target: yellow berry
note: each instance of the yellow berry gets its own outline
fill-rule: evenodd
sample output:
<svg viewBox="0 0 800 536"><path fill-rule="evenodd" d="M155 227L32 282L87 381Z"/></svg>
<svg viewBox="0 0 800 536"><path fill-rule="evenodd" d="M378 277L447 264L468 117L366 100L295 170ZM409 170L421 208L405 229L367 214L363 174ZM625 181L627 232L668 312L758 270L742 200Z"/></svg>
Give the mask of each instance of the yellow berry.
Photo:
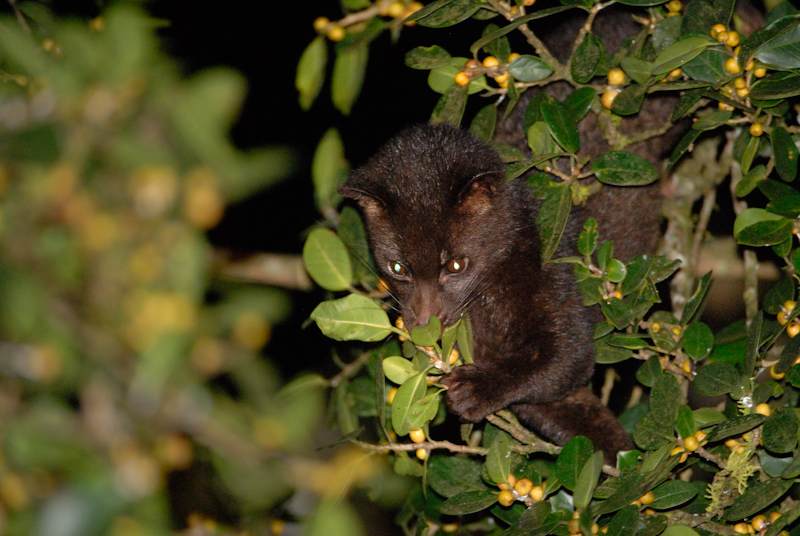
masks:
<svg viewBox="0 0 800 536"><path fill-rule="evenodd" d="M457 349L453 348L450 353L448 360L449 365L454 365L458 362L459 358L459 353Z"/></svg>
<svg viewBox="0 0 800 536"><path fill-rule="evenodd" d="M773 523L780 517L781 517L781 513L776 511L770 514L770 522Z"/></svg>
<svg viewBox="0 0 800 536"><path fill-rule="evenodd" d="M680 68L676 68L669 73L669 77L673 78L677 78L681 76L682 72Z"/></svg>
<svg viewBox="0 0 800 536"><path fill-rule="evenodd" d="M769 416L771 414L771 410L768 404L766 403L762 403L757 405L754 409L755 413L760 414L765 416Z"/></svg>
<svg viewBox="0 0 800 536"><path fill-rule="evenodd" d="M739 45L740 41L740 35L735 31L728 31L727 34L727 40L725 44L731 47L735 47Z"/></svg>
<svg viewBox="0 0 800 536"><path fill-rule="evenodd" d="M793 300L788 300L784 303L782 308L788 313L790 313L793 311L797 304L797 302Z"/></svg>
<svg viewBox="0 0 800 536"><path fill-rule="evenodd" d="M330 24L330 20L325 17L319 17L314 20L313 25L314 28L318 33L322 33L326 27Z"/></svg>
<svg viewBox="0 0 800 536"><path fill-rule="evenodd" d="M515 498L512 490L502 490L498 493L497 500L502 506L511 506L514 502Z"/></svg>
<svg viewBox="0 0 800 536"><path fill-rule="evenodd" d="M101 32L105 30L105 19L101 16L99 16L94 18L89 21L89 25L91 30L97 32Z"/></svg>
<svg viewBox="0 0 800 536"><path fill-rule="evenodd" d="M644 510L644 514L647 515L653 515L657 512L653 509L651 508L647 508Z"/></svg>
<svg viewBox="0 0 800 536"><path fill-rule="evenodd" d="M728 39L729 35L727 31L720 31L715 38L718 42L722 44L726 44Z"/></svg>
<svg viewBox="0 0 800 536"><path fill-rule="evenodd" d="M754 61L752 60L750 60L745 67L745 70L749 72L750 70L751 72L754 68Z"/></svg>
<svg viewBox="0 0 800 536"><path fill-rule="evenodd" d="M681 446L677 446L673 448L670 454L670 456L673 456L684 452L685 448Z"/></svg>
<svg viewBox="0 0 800 536"><path fill-rule="evenodd" d="M671 328L671 332L677 337L681 336L682 331L681 330L679 327L675 326L676 327Z"/></svg>
<svg viewBox="0 0 800 536"><path fill-rule="evenodd" d="M719 102L717 107L721 110L727 111L731 111L735 110L733 106L723 102Z"/></svg>
<svg viewBox="0 0 800 536"><path fill-rule="evenodd" d="M383 295L387 294L390 290L389 287L384 278L379 278L379 279L376 286L376 291Z"/></svg>
<svg viewBox="0 0 800 536"><path fill-rule="evenodd" d="M421 429L417 429L409 431L409 438L415 443L420 443L425 441L425 432Z"/></svg>
<svg viewBox="0 0 800 536"><path fill-rule="evenodd" d="M682 4L681 0L670 0L667 4L667 9L671 12L676 12L674 13L680 12L682 8Z"/></svg>
<svg viewBox="0 0 800 536"><path fill-rule="evenodd" d="M769 524L765 515L757 515L752 519L750 523L754 530L759 531L763 528Z"/></svg>
<svg viewBox="0 0 800 536"><path fill-rule="evenodd" d="M427 458L428 452L425 448L420 448L416 450L415 454L417 458L424 461Z"/></svg>
<svg viewBox="0 0 800 536"><path fill-rule="evenodd" d="M393 387L387 392L387 402L392 405L393 400L399 388Z"/></svg>
<svg viewBox="0 0 800 536"><path fill-rule="evenodd" d="M333 25L328 31L327 36L329 40L336 42L341 41L346 37L346 32L343 27L338 25Z"/></svg>
<svg viewBox="0 0 800 536"><path fill-rule="evenodd" d="M494 77L495 82L501 85L508 82L509 77L509 73L506 71L501 74L501 75Z"/></svg>
<svg viewBox="0 0 800 536"><path fill-rule="evenodd" d="M536 0L523 0L523 5L526 7L528 7L533 6Z"/></svg>
<svg viewBox="0 0 800 536"><path fill-rule="evenodd" d="M625 76L624 71L620 68L612 68L608 73L608 83L611 85L619 85L623 84L625 80Z"/></svg>
<svg viewBox="0 0 800 536"><path fill-rule="evenodd" d="M781 311L777 313L777 317L776 317L779 324L782 325L786 324L788 321L788 313L785 311Z"/></svg>
<svg viewBox="0 0 800 536"><path fill-rule="evenodd" d="M695 436L690 436L684 439L684 448L688 451L692 452L698 449L700 445L698 440Z"/></svg>
<svg viewBox="0 0 800 536"><path fill-rule="evenodd" d="M542 500L544 496L544 489L540 486L534 486L530 491L528 495L533 501L538 502Z"/></svg>
<svg viewBox="0 0 800 536"><path fill-rule="evenodd" d="M739 74L742 71L736 58L730 57L725 61L724 68L727 73L733 75Z"/></svg>
<svg viewBox="0 0 800 536"><path fill-rule="evenodd" d="M635 506L639 509L642 505L641 501L638 498L630 503L630 505Z"/></svg>
<svg viewBox="0 0 800 536"><path fill-rule="evenodd" d="M688 452L684 452L681 456L679 460L679 463L685 463L688 458L689 454Z"/></svg>
<svg viewBox="0 0 800 536"><path fill-rule="evenodd" d="M762 78L767 75L766 74L767 71L766 68L758 68L754 70L754 75L758 78Z"/></svg>
<svg viewBox="0 0 800 536"><path fill-rule="evenodd" d="M750 135L754 137L758 137L762 135L763 133L763 126L759 123L752 123L749 129Z"/></svg>
<svg viewBox="0 0 800 536"><path fill-rule="evenodd" d="M734 532L738 534L747 534L748 530L749 524L742 522L741 522L734 525Z"/></svg>
<svg viewBox="0 0 800 536"><path fill-rule="evenodd" d="M568 532L571 534L579 534L581 533L580 524L580 520L578 519L574 519L570 520L567 526Z"/></svg>
<svg viewBox="0 0 800 536"><path fill-rule="evenodd" d="M720 32L724 32L728 29L722 24L716 24L711 28L710 34L715 40Z"/></svg>
<svg viewBox="0 0 800 536"><path fill-rule="evenodd" d="M740 98L744 98L749 94L750 90L747 88L740 88L742 89L737 89L737 94Z"/></svg>
<svg viewBox="0 0 800 536"><path fill-rule="evenodd" d="M693 365L692 360L688 359L683 362L682 368L684 372L688 374L692 374L693 372Z"/></svg>
<svg viewBox="0 0 800 536"><path fill-rule="evenodd" d="M386 10L386 15L392 18L397 18L404 14L405 10L405 6L402 2L398 0L391 3Z"/></svg>
<svg viewBox="0 0 800 536"><path fill-rule="evenodd" d="M608 109L611 109L613 102L620 91L616 89L609 89L602 94L601 98L601 102L604 107Z"/></svg>
<svg viewBox="0 0 800 536"><path fill-rule="evenodd" d="M741 77L734 79L734 84L735 88L740 89L741 89L745 88L747 84L745 79Z"/></svg>
<svg viewBox="0 0 800 536"><path fill-rule="evenodd" d="M651 326L653 333L658 333L660 330L661 325L657 322L654 322Z"/></svg>
<svg viewBox="0 0 800 536"><path fill-rule="evenodd" d="M598 524L596 523L594 523L591 528L591 532L593 536L594 535L598 534L600 529Z"/></svg>
<svg viewBox="0 0 800 536"><path fill-rule="evenodd" d="M790 338L791 338L795 337L799 332L800 334L800 325L797 321L793 321L786 329L786 332Z"/></svg>
<svg viewBox="0 0 800 536"><path fill-rule="evenodd" d="M442 532L447 533L453 533L457 531L459 527L459 523L447 523L449 524L442 525L441 528Z"/></svg>
<svg viewBox="0 0 800 536"><path fill-rule="evenodd" d="M518 53L511 53L508 57L507 62L510 63L522 56Z"/></svg>
<svg viewBox="0 0 800 536"><path fill-rule="evenodd" d="M529 494L532 490L534 486L531 480L527 478L523 478L518 480L514 486L514 490L521 496L525 496Z"/></svg>
<svg viewBox="0 0 800 536"><path fill-rule="evenodd" d="M485 67L489 68L497 66L500 62L499 61L496 57L492 56L488 56L483 60L482 65Z"/></svg>
<svg viewBox="0 0 800 536"><path fill-rule="evenodd" d="M739 442L735 439L731 438L731 439L726 440L724 444L730 449L732 450L739 446Z"/></svg>
<svg viewBox="0 0 800 536"><path fill-rule="evenodd" d="M640 501L642 505L648 505L652 503L655 499L654 493L651 490L644 495L639 498L639 502Z"/></svg>
<svg viewBox="0 0 800 536"><path fill-rule="evenodd" d="M702 442L707 436L707 433L701 430L699 430L694 433L694 437L700 441Z"/></svg>
<svg viewBox="0 0 800 536"><path fill-rule="evenodd" d="M468 85L470 81L470 77L463 71L459 71L455 76L455 81L458 85L463 86L464 86Z"/></svg>
<svg viewBox="0 0 800 536"><path fill-rule="evenodd" d="M770 367L770 374L772 378L776 380L780 380L784 378L786 374L787 373L783 372L778 373L775 369L776 365L774 365Z"/></svg>

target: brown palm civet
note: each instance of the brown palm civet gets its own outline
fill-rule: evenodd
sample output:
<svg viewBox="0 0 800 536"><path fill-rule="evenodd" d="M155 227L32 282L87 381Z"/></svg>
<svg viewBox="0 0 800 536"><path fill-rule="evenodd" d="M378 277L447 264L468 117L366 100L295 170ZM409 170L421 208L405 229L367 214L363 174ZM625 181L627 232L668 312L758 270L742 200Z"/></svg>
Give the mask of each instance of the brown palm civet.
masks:
<svg viewBox="0 0 800 536"><path fill-rule="evenodd" d="M477 422L499 409L510 408L524 424L555 443L563 444L576 435L587 435L612 464L618 451L633 448L633 443L611 412L585 386L593 372L592 324L597 314L584 306L568 264L541 264L540 243L535 221L538 205L522 180L506 182L503 163L493 147L461 129L448 126L421 125L407 129L384 145L339 191L358 202L364 214L371 250L381 273L388 280L408 329L426 323L433 314L445 325L454 323L464 311L470 316L474 330L475 364L458 367L443 378L448 407L465 421ZM615 256L626 259L638 254L654 252L659 236L658 187L642 188L605 188L590 198L586 207L574 209L556 257L574 254L574 242L587 215L597 217L602 238L615 240ZM647 99L638 115L622 120L619 130L627 134L666 123L670 115L675 98ZM623 35L632 35L638 29L628 14L611 14L597 18L595 29L613 53ZM580 122L581 156L595 157L609 150L596 116L590 113ZM656 163L678 139L680 126L661 136L625 148ZM499 123L495 139L526 149L522 121L525 99L506 121ZM582 22L571 19L555 41L571 43ZM551 85L547 91L561 100L571 91L565 82ZM551 49L570 50L569 45Z"/></svg>

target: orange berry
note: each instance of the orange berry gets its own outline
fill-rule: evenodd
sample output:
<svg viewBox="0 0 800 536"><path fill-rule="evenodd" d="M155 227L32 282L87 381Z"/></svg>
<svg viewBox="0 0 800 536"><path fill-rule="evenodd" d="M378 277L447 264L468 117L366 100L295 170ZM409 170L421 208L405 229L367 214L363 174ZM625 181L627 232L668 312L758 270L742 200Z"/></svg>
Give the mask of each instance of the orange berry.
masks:
<svg viewBox="0 0 800 536"><path fill-rule="evenodd" d="M463 86L467 86L470 82L470 77L463 71L459 71L455 76L455 81L458 85Z"/></svg>

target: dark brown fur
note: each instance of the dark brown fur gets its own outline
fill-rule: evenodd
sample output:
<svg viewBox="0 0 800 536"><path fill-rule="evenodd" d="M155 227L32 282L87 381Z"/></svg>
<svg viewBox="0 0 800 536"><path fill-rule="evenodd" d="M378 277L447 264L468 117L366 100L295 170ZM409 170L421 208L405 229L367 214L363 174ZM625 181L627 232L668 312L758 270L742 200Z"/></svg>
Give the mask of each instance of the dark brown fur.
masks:
<svg viewBox="0 0 800 536"><path fill-rule="evenodd" d="M609 410L585 387L592 374L594 362L590 311L584 307L569 266L555 263L541 267L540 242L535 223L536 205L523 181L505 181L504 165L493 148L464 131L450 126L422 125L406 130L385 145L368 163L354 173L340 193L357 200L364 212L373 257L399 303L407 327L424 324L434 314L446 325L454 323L462 312L469 313L474 330L475 364L458 367L444 378L448 406L465 421L478 422L491 413L509 406L525 424L560 445L578 434L587 435L610 461L618 450L632 448L630 440ZM446 267L451 259L464 259L466 267L461 273L449 273ZM397 276L390 267L400 261L407 271Z"/></svg>

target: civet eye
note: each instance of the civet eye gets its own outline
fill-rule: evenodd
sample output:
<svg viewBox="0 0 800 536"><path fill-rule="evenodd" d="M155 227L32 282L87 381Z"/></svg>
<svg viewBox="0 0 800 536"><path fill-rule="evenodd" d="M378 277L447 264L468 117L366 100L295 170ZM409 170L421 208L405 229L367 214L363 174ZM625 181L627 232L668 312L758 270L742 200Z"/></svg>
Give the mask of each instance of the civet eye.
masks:
<svg viewBox="0 0 800 536"><path fill-rule="evenodd" d="M405 265L398 261L391 261L389 264L389 270L393 275L402 276L406 275L408 271Z"/></svg>
<svg viewBox="0 0 800 536"><path fill-rule="evenodd" d="M467 264L467 258L457 258L449 261L446 266L447 271L452 274L456 274L462 272L466 268Z"/></svg>

